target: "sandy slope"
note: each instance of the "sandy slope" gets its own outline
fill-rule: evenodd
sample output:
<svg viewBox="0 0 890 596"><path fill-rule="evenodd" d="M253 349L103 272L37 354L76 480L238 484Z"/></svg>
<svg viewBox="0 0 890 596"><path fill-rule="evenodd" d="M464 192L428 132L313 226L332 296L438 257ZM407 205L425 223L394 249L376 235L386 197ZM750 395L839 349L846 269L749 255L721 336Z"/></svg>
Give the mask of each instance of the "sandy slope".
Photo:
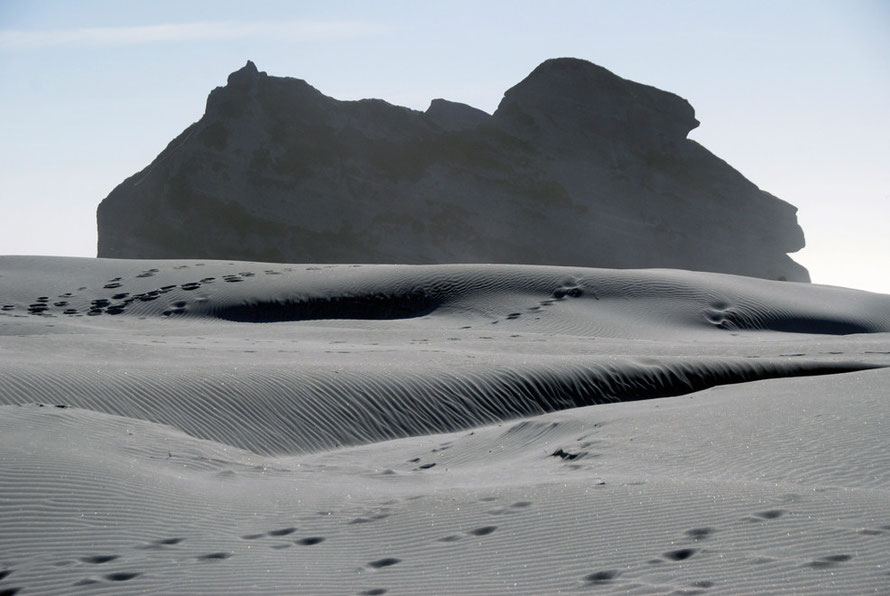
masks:
<svg viewBox="0 0 890 596"><path fill-rule="evenodd" d="M890 350L890 297L843 289L666 270L632 271L510 266L314 266L247 263L2 257L0 261L0 404L0 593L226 593L376 594L457 593L887 593L890 588L890 451L887 440Z"/></svg>

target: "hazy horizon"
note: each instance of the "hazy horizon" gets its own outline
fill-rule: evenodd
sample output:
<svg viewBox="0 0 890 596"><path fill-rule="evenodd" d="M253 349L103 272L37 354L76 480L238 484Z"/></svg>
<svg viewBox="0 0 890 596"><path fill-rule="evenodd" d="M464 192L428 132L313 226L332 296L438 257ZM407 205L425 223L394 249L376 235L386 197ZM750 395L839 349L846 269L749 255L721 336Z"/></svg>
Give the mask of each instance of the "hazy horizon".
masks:
<svg viewBox="0 0 890 596"><path fill-rule="evenodd" d="M548 9L533 3L515 3L507 14L499 3L433 5L333 3L313 7L273 1L245 7L233 2L155 3L150 6L127 6L109 2L61 3L5 2L0 8L0 108L4 113L0 199L5 216L0 231L0 254L38 254L93 257L96 253L95 207L119 183L148 165L166 144L202 115L207 94L249 59L268 74L302 78L325 94L341 99L374 97L422 111L438 96L493 112L504 93L545 59L569 55L602 65L622 77L673 92L691 101L701 125L689 135L765 190L798 207L808 247L791 256L810 270L813 282L890 293L890 276L885 271L890 245L884 224L890 220L890 132L890 4L862 2L771 3L631 3L570 2Z"/></svg>

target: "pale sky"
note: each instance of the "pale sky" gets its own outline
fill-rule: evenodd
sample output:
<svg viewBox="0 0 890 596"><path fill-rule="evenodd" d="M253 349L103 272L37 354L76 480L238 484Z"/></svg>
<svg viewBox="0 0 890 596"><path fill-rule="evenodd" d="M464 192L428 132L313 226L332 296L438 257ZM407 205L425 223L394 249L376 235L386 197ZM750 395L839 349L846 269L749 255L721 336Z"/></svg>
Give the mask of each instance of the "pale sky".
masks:
<svg viewBox="0 0 890 596"><path fill-rule="evenodd" d="M493 112L504 93L546 58L569 56L590 60L625 78L673 92L689 100L702 124L690 135L765 190L797 206L808 247L792 256L809 269L814 282L890 293L890 0L650 1L472 2L313 2L157 1L149 2L0 0L0 254L96 256L96 206L115 186L150 163L178 133L202 116L207 94L249 59L271 75L297 77L338 100L374 97L423 111L433 98L443 97Z"/></svg>

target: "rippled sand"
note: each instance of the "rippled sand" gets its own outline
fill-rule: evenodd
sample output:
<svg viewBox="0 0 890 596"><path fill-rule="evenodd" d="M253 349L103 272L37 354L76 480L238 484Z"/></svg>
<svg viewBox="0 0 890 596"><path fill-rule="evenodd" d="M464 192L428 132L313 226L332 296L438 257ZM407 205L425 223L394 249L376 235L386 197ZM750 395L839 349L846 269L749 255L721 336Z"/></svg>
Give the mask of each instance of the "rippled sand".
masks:
<svg viewBox="0 0 890 596"><path fill-rule="evenodd" d="M532 594L571 593L857 593L890 591L890 449L887 442L890 401L890 296L837 288L670 270L633 271L523 266L324 266L202 261L130 261L3 256L0 260L0 545L0 593Z"/></svg>

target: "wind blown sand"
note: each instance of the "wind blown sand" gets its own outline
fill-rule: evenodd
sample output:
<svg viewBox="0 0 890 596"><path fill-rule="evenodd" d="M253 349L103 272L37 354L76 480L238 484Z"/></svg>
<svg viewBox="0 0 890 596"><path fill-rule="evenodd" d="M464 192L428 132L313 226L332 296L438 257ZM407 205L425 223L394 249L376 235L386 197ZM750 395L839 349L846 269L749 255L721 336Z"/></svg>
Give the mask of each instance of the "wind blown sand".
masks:
<svg viewBox="0 0 890 596"><path fill-rule="evenodd" d="M890 593L890 296L830 287L672 270L623 270L491 265L405 266L289 265L237 262L0 257L0 594L152 593L161 594L515 594L602 593L639 594Z"/></svg>

